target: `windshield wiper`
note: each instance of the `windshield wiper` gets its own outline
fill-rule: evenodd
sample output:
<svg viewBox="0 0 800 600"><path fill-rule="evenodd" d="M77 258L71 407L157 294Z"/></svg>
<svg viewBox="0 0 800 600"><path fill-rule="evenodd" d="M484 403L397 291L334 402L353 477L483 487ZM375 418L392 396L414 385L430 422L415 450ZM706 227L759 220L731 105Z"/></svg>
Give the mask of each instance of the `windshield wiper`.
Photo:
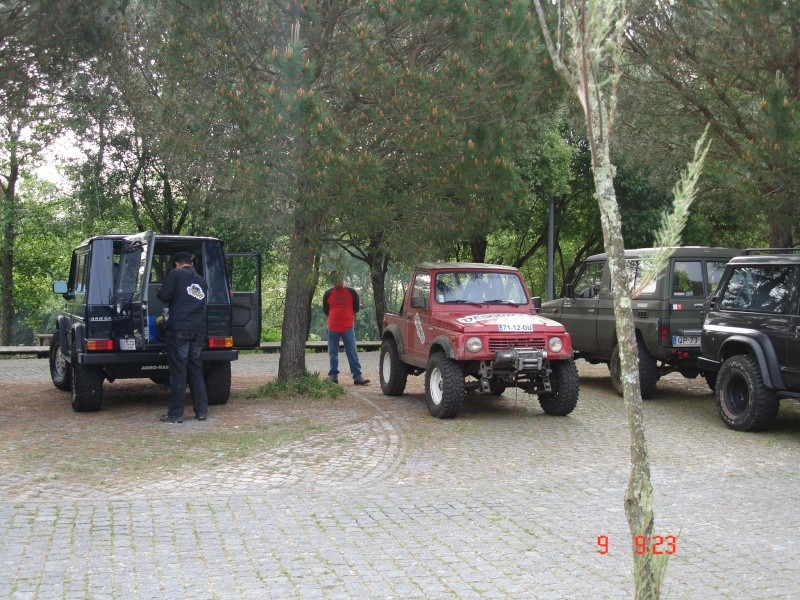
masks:
<svg viewBox="0 0 800 600"><path fill-rule="evenodd" d="M499 299L491 299L493 300L488 300L484 301L484 304L502 304L507 305L518 306L521 304L507 300Z"/></svg>

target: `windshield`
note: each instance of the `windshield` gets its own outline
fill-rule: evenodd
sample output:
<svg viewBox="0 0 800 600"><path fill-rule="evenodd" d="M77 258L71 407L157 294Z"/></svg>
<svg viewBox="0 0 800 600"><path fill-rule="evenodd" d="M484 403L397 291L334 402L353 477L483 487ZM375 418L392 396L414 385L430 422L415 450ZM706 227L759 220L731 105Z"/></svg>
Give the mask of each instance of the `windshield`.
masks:
<svg viewBox="0 0 800 600"><path fill-rule="evenodd" d="M475 271L467 272L443 272L436 274L435 293L436 302L442 304L507 304L516 305L527 304L528 299L524 286L516 273L480 272Z"/></svg>

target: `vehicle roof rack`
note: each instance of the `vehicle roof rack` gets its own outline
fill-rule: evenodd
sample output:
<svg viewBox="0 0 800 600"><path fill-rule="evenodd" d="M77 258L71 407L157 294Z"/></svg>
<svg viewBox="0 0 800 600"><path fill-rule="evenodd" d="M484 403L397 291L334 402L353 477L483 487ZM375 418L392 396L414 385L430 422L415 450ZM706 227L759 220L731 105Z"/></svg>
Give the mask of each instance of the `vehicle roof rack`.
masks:
<svg viewBox="0 0 800 600"><path fill-rule="evenodd" d="M746 249L743 253L743 255L761 255L784 254L800 254L800 247L795 247L793 248L752 248Z"/></svg>

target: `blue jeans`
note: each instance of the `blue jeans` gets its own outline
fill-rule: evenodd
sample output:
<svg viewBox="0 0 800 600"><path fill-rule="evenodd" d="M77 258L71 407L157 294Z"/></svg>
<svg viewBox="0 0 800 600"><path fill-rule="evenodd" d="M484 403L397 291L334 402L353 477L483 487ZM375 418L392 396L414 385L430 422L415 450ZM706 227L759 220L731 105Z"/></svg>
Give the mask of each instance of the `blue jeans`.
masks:
<svg viewBox="0 0 800 600"><path fill-rule="evenodd" d="M338 371L339 362L338 355L340 338L343 342L345 351L354 381L359 380L362 376L356 345L354 326L346 331L341 333L330 330L328 330L328 348L330 363L329 377L338 379L339 369Z"/></svg>
<svg viewBox="0 0 800 600"><path fill-rule="evenodd" d="M187 379L190 389L195 415L199 417L206 417L208 410L208 400L202 370L201 352L205 342L205 337L203 333L192 331L178 331L167 329L167 355L170 372L170 398L168 416L175 419L183 417Z"/></svg>

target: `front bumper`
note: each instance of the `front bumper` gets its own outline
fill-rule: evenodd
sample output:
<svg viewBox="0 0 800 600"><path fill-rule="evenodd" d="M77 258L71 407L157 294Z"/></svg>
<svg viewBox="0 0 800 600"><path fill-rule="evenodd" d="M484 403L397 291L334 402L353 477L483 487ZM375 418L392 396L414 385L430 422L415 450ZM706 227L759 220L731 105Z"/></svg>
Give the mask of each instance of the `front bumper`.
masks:
<svg viewBox="0 0 800 600"><path fill-rule="evenodd" d="M485 393L489 393L491 389L491 384L493 380L506 385L519 387L530 393L547 393L552 391L550 377L552 373L547 351L541 349L519 348L511 348L495 352L494 360L482 362L478 373L479 387Z"/></svg>

